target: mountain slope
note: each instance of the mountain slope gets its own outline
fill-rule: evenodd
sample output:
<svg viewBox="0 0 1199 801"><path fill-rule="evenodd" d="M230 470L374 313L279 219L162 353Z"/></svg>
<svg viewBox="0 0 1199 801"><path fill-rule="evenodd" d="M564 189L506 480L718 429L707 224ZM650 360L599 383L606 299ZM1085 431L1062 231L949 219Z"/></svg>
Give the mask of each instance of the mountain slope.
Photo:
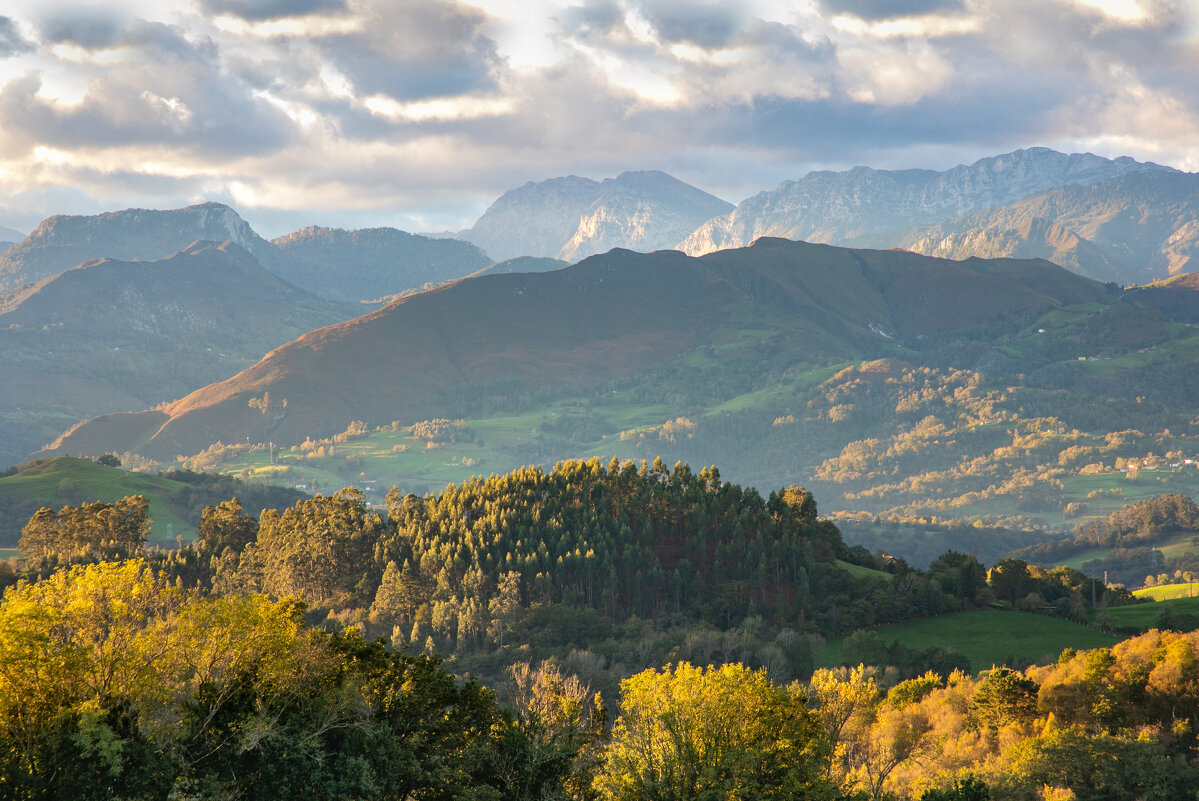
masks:
<svg viewBox="0 0 1199 801"><path fill-rule="evenodd" d="M573 261L618 247L645 252L669 248L706 219L731 211L732 205L659 171L630 172L599 182L574 176L527 184L502 194L472 227L458 236L476 244L498 261L520 256L549 257Z"/></svg>
<svg viewBox="0 0 1199 801"><path fill-rule="evenodd" d="M323 297L346 301L370 300L462 277L493 263L486 253L470 243L452 239L436 239L408 233L392 228L378 228L349 231L312 226L271 241L287 257L274 271L282 278Z"/></svg>
<svg viewBox="0 0 1199 801"><path fill-rule="evenodd" d="M176 398L211 381L223 379L257 360L266 351L316 327L351 317L362 307L321 300L273 276L239 245L198 243L164 260L132 262L99 259L0 296L0 412L6 424L0 446L0 460L9 463L43 443L71 421L133 406L143 407Z"/></svg>
<svg viewBox="0 0 1199 801"><path fill-rule="evenodd" d="M218 203L205 203L185 208L167 211L131 209L92 216L54 216L43 221L33 233L0 256L0 290L9 289L55 275L91 259L151 260L164 258L182 250L197 241L231 241L253 254L268 268L273 267L278 257L274 247L256 234L233 209Z"/></svg>
<svg viewBox="0 0 1199 801"><path fill-rule="evenodd" d="M1126 283L1143 283L1199 268L1199 175L1179 172L1144 171L1086 186L1065 186L1031 196L1001 208L983 211L938 225L912 232L901 238L898 244L918 252L947 258L984 257L1042 257L1098 280Z"/></svg>
<svg viewBox="0 0 1199 801"><path fill-rule="evenodd" d="M175 403L148 412L105 416L78 427L52 446L51 453L88 453L119 449L160 456L197 452L216 440L289 442L339 431L356 418L374 424L471 413L523 397L559 396L658 367L688 353L764 374L798 365L921 351L959 336L975 335L1062 305L1112 302L1102 286L1042 261L941 261L905 252L852 250L767 239L752 247L693 259L671 250L646 255L618 250L548 273L484 275L403 299L355 320L312 332L270 354L232 379L202 388Z"/></svg>
<svg viewBox="0 0 1199 801"><path fill-rule="evenodd" d="M1110 160L1087 154L1066 155L1044 148L1034 148L988 158L942 172L923 170L888 171L859 167L843 172L815 172L743 201L733 212L705 223L679 244L679 248L692 255L746 245L762 235L819 242L888 247L898 244L892 234L897 230L949 220L981 209L1004 206L1031 194L1067 184L1091 184L1128 173L1147 171L1171 171L1158 165L1137 162L1129 158Z"/></svg>

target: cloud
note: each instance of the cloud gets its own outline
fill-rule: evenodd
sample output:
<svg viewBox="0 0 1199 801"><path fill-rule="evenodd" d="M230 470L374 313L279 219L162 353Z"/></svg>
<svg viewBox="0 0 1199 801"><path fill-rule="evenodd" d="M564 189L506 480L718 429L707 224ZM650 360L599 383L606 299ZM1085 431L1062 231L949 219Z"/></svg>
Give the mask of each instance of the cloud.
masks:
<svg viewBox="0 0 1199 801"><path fill-rule="evenodd" d="M819 0L820 9L828 15L849 14L867 20L881 20L912 16L920 16L933 13L962 11L964 7L963 0Z"/></svg>
<svg viewBox="0 0 1199 801"><path fill-rule="evenodd" d="M100 162L108 159L97 154L107 148L162 145L177 148L180 156L186 153L217 159L267 150L284 144L291 135L291 126L280 112L255 97L251 90L225 77L215 44L204 36L188 41L179 30L161 23L133 20L123 32L106 44L118 54L91 65L86 91L78 103L64 104L42 95L43 75L32 71L0 88L0 142L11 151L29 154L38 147L91 152Z"/></svg>
<svg viewBox="0 0 1199 801"><path fill-rule="evenodd" d="M214 16L224 14L250 21L261 21L303 16L316 13L339 12L346 10L345 0L196 0L196 6L202 14Z"/></svg>
<svg viewBox="0 0 1199 801"><path fill-rule="evenodd" d="M462 228L500 192L525 182L573 173L601 177L629 169L664 169L734 200L812 169L855 165L940 168L1036 143L1199 167L1199 85L1193 79L1199 18L1187 0L932 0L819 0L713 0L685 4L667 0L264 0L124 0L65 13L42 0L12 0L0 22L0 100L0 197L51 212L98 211L107 203L175 207L212 196L285 226L332 221ZM89 198L93 208L49 206Z"/></svg>
<svg viewBox="0 0 1199 801"><path fill-rule="evenodd" d="M58 16L45 21L38 27L41 40L49 44L72 44L87 50L97 50L109 47L121 36L124 25L122 20L114 16L89 14L76 16L64 17Z"/></svg>
<svg viewBox="0 0 1199 801"><path fill-rule="evenodd" d="M0 59L23 53L30 52L34 49L34 45L23 37L14 20L8 17L0 16Z"/></svg>

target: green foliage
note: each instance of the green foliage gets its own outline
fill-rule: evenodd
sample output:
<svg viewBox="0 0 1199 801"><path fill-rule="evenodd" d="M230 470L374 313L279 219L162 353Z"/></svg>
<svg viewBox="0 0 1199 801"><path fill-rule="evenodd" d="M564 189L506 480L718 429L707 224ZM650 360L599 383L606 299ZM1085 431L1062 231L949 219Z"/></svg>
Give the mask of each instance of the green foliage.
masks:
<svg viewBox="0 0 1199 801"><path fill-rule="evenodd" d="M645 671L622 682L621 715L618 719L595 784L601 798L616 801L638 801L649 798L677 801L708 798L754 799L833 798L835 793L826 776L830 745L816 715L807 709L807 697L797 684L785 689L769 683L764 672L754 672L735 665L703 669L683 663L659 671Z"/></svg>
<svg viewBox="0 0 1199 801"><path fill-rule="evenodd" d="M76 561L125 558L137 554L144 546L151 527L148 502L141 496L132 496L113 503L97 502L75 507L66 506L56 513L47 508L39 509L23 529L19 545L23 558L32 566L58 561L69 563Z"/></svg>
<svg viewBox="0 0 1199 801"><path fill-rule="evenodd" d="M268 509L259 521L256 542L246 549L240 562L240 570L251 575L260 571L262 589L278 596L296 596L311 606L335 607L368 605L373 596L366 588L372 580L377 581L371 569L374 549L386 530L382 515L368 511L362 494L356 490L344 489L331 496L321 496L300 502L281 513Z"/></svg>
<svg viewBox="0 0 1199 801"><path fill-rule="evenodd" d="M989 789L986 783L972 777L968 777L955 782L953 786L946 789L938 789L934 788L927 790L919 796L919 801L989 801L992 797Z"/></svg>
<svg viewBox="0 0 1199 801"><path fill-rule="evenodd" d="M255 597L214 598L180 590L140 562L98 564L58 571L42 582L20 584L0 602L0 790L7 797L84 799L253 796L282 799L538 799L561 786L573 753L544 766L521 760L530 750L528 730L499 709L492 693L475 682L454 680L435 657L399 653L354 637L307 629L296 604Z"/></svg>
<svg viewBox="0 0 1199 801"><path fill-rule="evenodd" d="M1039 688L1037 684L1007 667L1000 667L984 672L984 680L971 701L971 714L980 725L996 728L1011 722L1026 722L1032 719L1037 711L1037 695Z"/></svg>

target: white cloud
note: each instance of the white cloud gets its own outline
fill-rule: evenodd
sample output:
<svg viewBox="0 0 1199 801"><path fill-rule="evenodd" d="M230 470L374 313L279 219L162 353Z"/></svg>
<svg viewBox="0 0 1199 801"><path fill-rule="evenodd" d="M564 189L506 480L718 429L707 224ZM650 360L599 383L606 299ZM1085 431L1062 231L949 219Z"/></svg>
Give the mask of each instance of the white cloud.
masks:
<svg viewBox="0 0 1199 801"><path fill-rule="evenodd" d="M177 206L204 196L234 200L276 221L323 222L310 214L325 207L332 217L352 212L377 225L381 218L467 224L485 201L515 184L571 173L601 177L626 169L662 168L736 199L812 168L856 165L939 167L1033 144L1147 158L1194 169L1199 161L1199 88L1193 80L1199 12L1189 0L838 0L708 0L686 4L663 0L135 0L82 2L65 10L43 0L9 0L0 25L0 224L26 229L53 212L92 212L118 205Z"/></svg>

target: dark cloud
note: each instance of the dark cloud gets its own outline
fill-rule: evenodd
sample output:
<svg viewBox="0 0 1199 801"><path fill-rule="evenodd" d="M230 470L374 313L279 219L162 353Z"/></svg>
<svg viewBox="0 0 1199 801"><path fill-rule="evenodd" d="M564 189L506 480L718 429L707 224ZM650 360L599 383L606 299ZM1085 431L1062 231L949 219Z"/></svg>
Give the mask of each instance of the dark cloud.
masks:
<svg viewBox="0 0 1199 801"><path fill-rule="evenodd" d="M31 52L34 48L33 44L24 38L14 22L10 17L0 16L0 58L6 58L20 53Z"/></svg>
<svg viewBox="0 0 1199 801"><path fill-rule="evenodd" d="M648 0L641 5L642 12L653 25L661 37L670 42L689 42L707 49L714 49L729 45L738 35L746 21L744 11L739 3L724 0L699 4L679 3L674 0Z"/></svg>
<svg viewBox="0 0 1199 801"><path fill-rule="evenodd" d="M878 20L920 15L936 12L963 10L963 0L819 0L820 9L827 14L850 14L866 20Z"/></svg>
<svg viewBox="0 0 1199 801"><path fill-rule="evenodd" d="M56 16L41 23L39 30L42 40L50 44L68 43L90 50L100 50L111 46L122 36L124 26L120 20L113 16L86 14Z"/></svg>
<svg viewBox="0 0 1199 801"><path fill-rule="evenodd" d="M196 7L204 14L213 16L222 14L236 16L249 21L259 21L307 15L312 13L342 11L346 9L345 0L196 0Z"/></svg>
<svg viewBox="0 0 1199 801"><path fill-rule="evenodd" d="M277 109L253 95L252 90L224 74L215 45L204 37L191 42L171 26L138 20L120 37L111 42L134 50L134 56L95 71L79 104L61 105L38 95L42 79L35 73L9 82L0 92L0 119L5 120L0 139L4 146L21 152L39 143L62 149L158 145L213 159L267 152L285 145L294 138L294 125Z"/></svg>
<svg viewBox="0 0 1199 801"><path fill-rule="evenodd" d="M485 14L452 2L428 2L424 0L378 1L375 6L357 10L364 19L363 31L355 33L320 36L311 41L326 59L350 79L359 95L385 95L401 101L483 91L493 89L501 60L494 42L484 34Z"/></svg>
<svg viewBox="0 0 1199 801"><path fill-rule="evenodd" d="M570 6L557 13L557 20L562 29L572 35L581 38L606 37L617 31L625 31L624 12L614 0L597 0L576 6Z"/></svg>

